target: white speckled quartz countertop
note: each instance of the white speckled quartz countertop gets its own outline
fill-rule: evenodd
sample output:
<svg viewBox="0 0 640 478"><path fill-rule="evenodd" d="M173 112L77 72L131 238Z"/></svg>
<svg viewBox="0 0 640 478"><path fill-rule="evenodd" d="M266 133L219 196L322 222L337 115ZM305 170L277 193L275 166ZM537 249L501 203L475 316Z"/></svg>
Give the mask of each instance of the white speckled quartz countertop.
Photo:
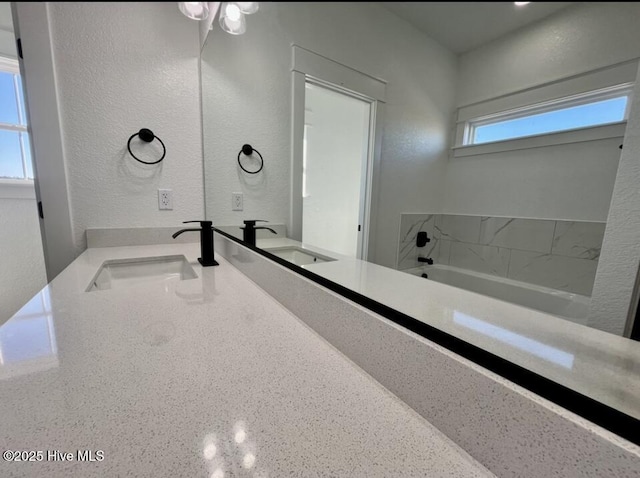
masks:
<svg viewBox="0 0 640 478"><path fill-rule="evenodd" d="M640 419L640 343L538 311L377 265L338 254L286 238L258 238L257 246L264 249L295 245L338 260L301 266L312 272L501 357L630 415Z"/></svg>
<svg viewBox="0 0 640 478"><path fill-rule="evenodd" d="M0 329L0 420L0 446L1 450L44 450L44 462L0 462L0 476L101 476L234 477L323 476L368 477L381 476L460 477L493 475L401 401L376 382L223 259L218 267L202 268L196 261L200 251L198 243L88 249ZM160 256L185 254L199 278L139 284L127 288L84 292L101 264L110 259ZM97 462L77 462L77 450L104 451L104 460ZM48 451L73 452L75 461L46 461Z"/></svg>

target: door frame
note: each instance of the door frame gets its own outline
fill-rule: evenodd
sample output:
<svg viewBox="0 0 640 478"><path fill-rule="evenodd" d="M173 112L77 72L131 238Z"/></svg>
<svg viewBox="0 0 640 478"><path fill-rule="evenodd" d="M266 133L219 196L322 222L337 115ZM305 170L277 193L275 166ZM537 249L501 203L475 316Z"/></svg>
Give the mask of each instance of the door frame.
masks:
<svg viewBox="0 0 640 478"><path fill-rule="evenodd" d="M375 221L377 209L377 197L383 117L386 89L386 81L376 78L296 45L292 45L292 84L291 181L290 211L288 228L290 237L298 241L302 240L303 201L302 196L302 168L305 108L305 85L307 80L366 101L371 103L369 147L368 152L365 197L361 204L364 209L361 214L363 230L359 238L359 258L365 260L369 259L374 243L372 233L375 229Z"/></svg>

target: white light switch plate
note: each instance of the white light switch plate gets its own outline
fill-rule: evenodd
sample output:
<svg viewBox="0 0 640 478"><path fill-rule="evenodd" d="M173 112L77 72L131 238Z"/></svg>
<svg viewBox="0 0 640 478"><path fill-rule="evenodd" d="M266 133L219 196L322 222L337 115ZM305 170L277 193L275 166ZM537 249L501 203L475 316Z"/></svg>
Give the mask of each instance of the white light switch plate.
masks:
<svg viewBox="0 0 640 478"><path fill-rule="evenodd" d="M243 209L243 193L232 193L232 211L242 211Z"/></svg>

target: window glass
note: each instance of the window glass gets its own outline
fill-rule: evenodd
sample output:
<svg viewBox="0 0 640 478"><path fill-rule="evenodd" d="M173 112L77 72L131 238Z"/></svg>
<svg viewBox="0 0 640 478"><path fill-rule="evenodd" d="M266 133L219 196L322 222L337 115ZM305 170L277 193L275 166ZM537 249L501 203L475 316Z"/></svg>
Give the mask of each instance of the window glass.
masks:
<svg viewBox="0 0 640 478"><path fill-rule="evenodd" d="M19 98L19 104L20 112L21 124L26 126L27 122L25 110L25 103L24 96L21 79L20 75L16 75L16 79L17 87Z"/></svg>
<svg viewBox="0 0 640 478"><path fill-rule="evenodd" d="M20 76L12 68L8 67L5 71L0 71L0 178L5 178L21 180L33 179L33 168L25 113L24 98Z"/></svg>
<svg viewBox="0 0 640 478"><path fill-rule="evenodd" d="M24 173L22 163L22 159L20 139L20 133L15 131L3 130L0 129L0 177L7 178L19 178L24 179Z"/></svg>
<svg viewBox="0 0 640 478"><path fill-rule="evenodd" d="M4 72L0 72L0 123L15 124L19 124L19 121L13 73Z"/></svg>
<svg viewBox="0 0 640 478"><path fill-rule="evenodd" d="M31 152L29 138L29 133L21 133L22 144L24 153L27 176L28 179L33 179L34 177L32 160L31 156Z"/></svg>
<svg viewBox="0 0 640 478"><path fill-rule="evenodd" d="M511 139L527 136L563 131L618 122L624 120L628 97L624 96L594 102L521 117L494 122L474 127L470 144L476 144Z"/></svg>

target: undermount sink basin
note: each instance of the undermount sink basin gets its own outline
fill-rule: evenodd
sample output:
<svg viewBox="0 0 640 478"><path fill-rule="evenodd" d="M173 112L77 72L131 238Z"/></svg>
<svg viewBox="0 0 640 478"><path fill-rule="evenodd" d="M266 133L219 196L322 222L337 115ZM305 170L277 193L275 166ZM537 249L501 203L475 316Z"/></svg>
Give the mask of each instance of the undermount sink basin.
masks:
<svg viewBox="0 0 640 478"><path fill-rule="evenodd" d="M264 248L264 250L274 255L297 265L306 265L326 262L335 261L336 259L294 246L281 246L283 247Z"/></svg>
<svg viewBox="0 0 640 478"><path fill-rule="evenodd" d="M122 288L126 288L137 283L162 282L174 280L185 280L197 278L197 274L183 255L136 258L105 261L101 266L86 290L86 292L100 290Z"/></svg>

